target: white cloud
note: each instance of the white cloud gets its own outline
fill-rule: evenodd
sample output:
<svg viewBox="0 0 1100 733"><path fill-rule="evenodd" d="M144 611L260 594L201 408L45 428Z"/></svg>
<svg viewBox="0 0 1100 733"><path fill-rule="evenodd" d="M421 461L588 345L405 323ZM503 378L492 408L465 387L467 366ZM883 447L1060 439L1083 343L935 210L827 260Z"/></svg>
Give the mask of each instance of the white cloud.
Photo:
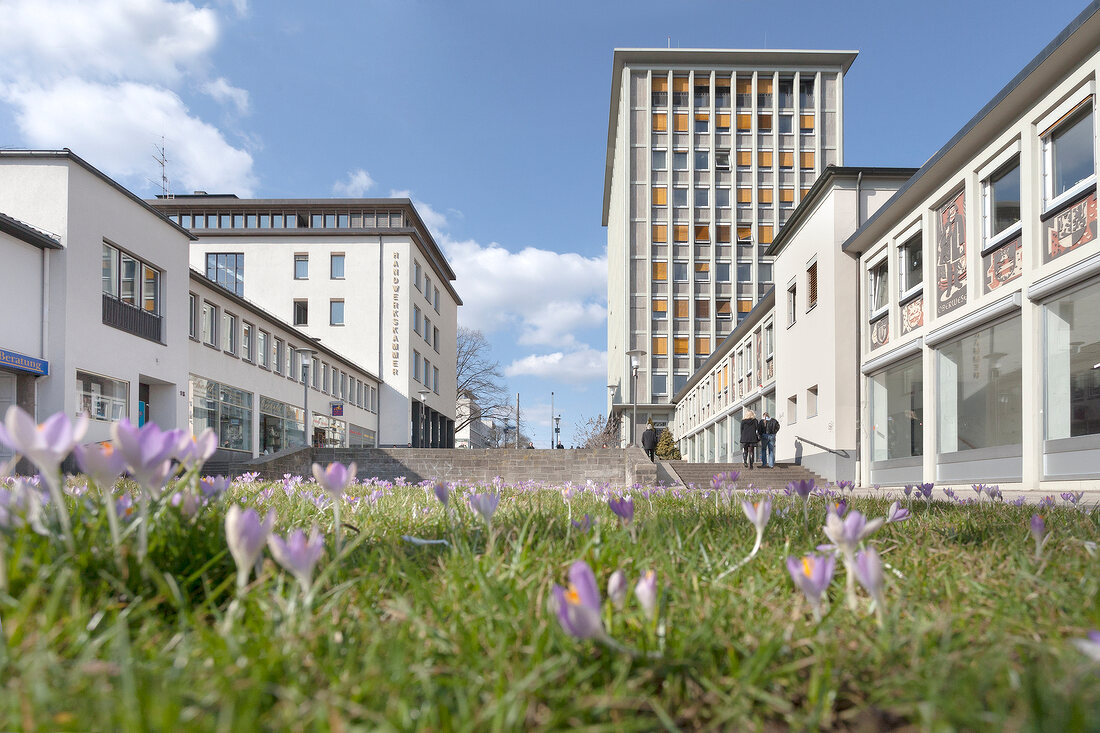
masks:
<svg viewBox="0 0 1100 733"><path fill-rule="evenodd" d="M169 176L174 190L202 189L251 196L256 182L252 172L253 161L250 154L229 144L217 128L191 115L183 102L173 91L138 83L106 84L68 79L48 87L8 87L6 97L16 108L16 123L31 146L49 148L68 147L113 175L144 182L152 171L150 163L153 147L164 135Z"/></svg>
<svg viewBox="0 0 1100 733"><path fill-rule="evenodd" d="M348 171L347 180L335 182L332 187L333 193L343 197L356 198L361 198L376 184L368 172L361 168L352 171Z"/></svg>
<svg viewBox="0 0 1100 733"><path fill-rule="evenodd" d="M552 379L556 381L579 384L602 378L606 375L607 365L607 354L587 347L573 352L558 352L542 355L531 355L515 361L505 368L505 374L510 377L521 376L529 376Z"/></svg>
<svg viewBox="0 0 1100 733"><path fill-rule="evenodd" d="M224 77L220 77L215 80L205 83L201 90L218 102L224 104L228 102L235 106L239 114L247 114L250 106L249 94L246 90L232 86Z"/></svg>
<svg viewBox="0 0 1100 733"><path fill-rule="evenodd" d="M234 9L238 17L242 18L247 16L249 11L248 0L219 0L219 3L223 5L228 5Z"/></svg>
<svg viewBox="0 0 1100 733"><path fill-rule="evenodd" d="M433 208L430 204L415 198L411 191L391 189L390 196L394 198L407 198L411 200L416 210L432 235L437 239L445 233L448 227L447 217Z"/></svg>
<svg viewBox="0 0 1100 733"><path fill-rule="evenodd" d="M0 14L4 19L4 50L0 57L0 75L9 78L32 78L41 84L71 76L102 80L174 81L183 75L184 71L202 65L217 41L219 32L217 16L211 9L197 7L189 2L170 2L166 0L0 0Z"/></svg>
<svg viewBox="0 0 1100 733"><path fill-rule="evenodd" d="M512 252L495 243L484 247L473 241L460 242L444 239L442 246L457 276L457 285L464 302L459 314L462 325L490 332L510 326L520 327L519 343L545 344L561 348L574 347L576 330L600 325L606 318L607 257L589 258L576 253L561 253L533 248Z"/></svg>

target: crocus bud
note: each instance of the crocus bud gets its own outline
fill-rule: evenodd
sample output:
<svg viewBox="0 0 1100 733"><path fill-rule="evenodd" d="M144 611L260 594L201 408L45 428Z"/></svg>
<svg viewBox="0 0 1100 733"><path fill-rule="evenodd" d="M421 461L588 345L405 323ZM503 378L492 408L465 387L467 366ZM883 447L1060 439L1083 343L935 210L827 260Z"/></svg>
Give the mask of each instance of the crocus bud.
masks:
<svg viewBox="0 0 1100 733"><path fill-rule="evenodd" d="M650 570L645 573L635 586L635 595L647 618L652 619L655 617L657 608L657 579L654 571Z"/></svg>
<svg viewBox="0 0 1100 733"><path fill-rule="evenodd" d="M628 586L626 574L621 570L616 570L611 576L608 583L608 596L616 609L621 609L624 603Z"/></svg>

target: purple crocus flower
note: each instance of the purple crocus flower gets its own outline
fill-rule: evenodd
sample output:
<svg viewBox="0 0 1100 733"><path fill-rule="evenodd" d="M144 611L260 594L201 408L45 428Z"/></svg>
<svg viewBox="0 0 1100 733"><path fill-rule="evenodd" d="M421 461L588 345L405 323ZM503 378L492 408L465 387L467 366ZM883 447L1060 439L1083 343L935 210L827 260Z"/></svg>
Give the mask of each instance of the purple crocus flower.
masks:
<svg viewBox="0 0 1100 733"><path fill-rule="evenodd" d="M500 494L495 492L488 492L481 494L474 494L470 496L469 503L472 509L483 518L487 525L491 524L491 519L498 507L500 500Z"/></svg>
<svg viewBox="0 0 1100 733"><path fill-rule="evenodd" d="M1026 497L1021 496L1011 501L1013 502L1009 502L1014 506L1018 507L1022 506L1026 504Z"/></svg>
<svg viewBox="0 0 1100 733"><path fill-rule="evenodd" d="M134 500L131 494L127 493L120 496L115 502L115 510L118 518L127 521L131 519L136 509Z"/></svg>
<svg viewBox="0 0 1100 733"><path fill-rule="evenodd" d="M751 551L749 557L754 556L761 546L764 531L770 520L772 509L771 499L767 498L762 501L751 503L747 501L742 501L742 507L746 516L756 529L756 536L753 549Z"/></svg>
<svg viewBox="0 0 1100 733"><path fill-rule="evenodd" d="M869 520L859 511L853 510L843 519L834 514L829 514L826 520L825 533L835 546L844 553L846 557L852 557L861 542L880 528L886 522L884 518Z"/></svg>
<svg viewBox="0 0 1100 733"><path fill-rule="evenodd" d="M0 440L14 452L23 456L33 463L43 474L52 476L58 473L60 465L86 433L89 421L88 413L82 413L75 424L71 423L67 415L61 411L48 418L39 426L32 416L17 405L12 405L6 412L4 423L0 428Z"/></svg>
<svg viewBox="0 0 1100 733"><path fill-rule="evenodd" d="M238 588L243 588L252 569L257 564L273 525L275 516L270 510L262 522L254 508L243 510L235 503L229 509L226 515L225 526L228 547L238 567Z"/></svg>
<svg viewBox="0 0 1100 733"><path fill-rule="evenodd" d="M728 488L735 484L741 473L737 471L719 473L713 476L711 485L713 489L720 490Z"/></svg>
<svg viewBox="0 0 1100 733"><path fill-rule="evenodd" d="M910 496L914 488L913 485L908 484L903 487L903 493L907 500Z"/></svg>
<svg viewBox="0 0 1100 733"><path fill-rule="evenodd" d="M179 431L183 434L177 440L175 456L180 463L187 467L197 466L201 467L216 451L218 447L218 437L212 428L207 428L198 436L188 434L188 431Z"/></svg>
<svg viewBox="0 0 1100 733"><path fill-rule="evenodd" d="M634 502L629 495L617 499L609 497L608 504L612 512L622 520L624 524L628 524L634 519Z"/></svg>
<svg viewBox="0 0 1100 733"><path fill-rule="evenodd" d="M919 492L926 500L930 500L931 498L934 486L934 483L922 483L916 487Z"/></svg>
<svg viewBox="0 0 1100 733"><path fill-rule="evenodd" d="M904 521L910 518L910 513L908 509L901 506L899 501L894 501L891 505L886 518L886 523L894 523Z"/></svg>
<svg viewBox="0 0 1100 733"><path fill-rule="evenodd" d="M194 517L205 502L197 496L191 493L175 492L170 499L170 503L173 507L177 507L182 515L189 518Z"/></svg>
<svg viewBox="0 0 1100 733"><path fill-rule="evenodd" d="M215 498L225 493L231 485L232 481L229 477L223 476L209 477L201 479L199 484L200 490L204 497L208 499Z"/></svg>
<svg viewBox="0 0 1100 733"><path fill-rule="evenodd" d="M1040 499L1038 503L1040 508L1052 508L1055 504L1055 500L1053 495L1048 495Z"/></svg>
<svg viewBox="0 0 1100 733"><path fill-rule="evenodd" d="M268 538L267 543L273 557L281 566L296 577L304 593L308 594L311 587L313 571L324 549L323 539L316 525L313 525L308 540L303 530L297 528L284 539L274 533Z"/></svg>
<svg viewBox="0 0 1100 733"><path fill-rule="evenodd" d="M1088 632L1085 638L1072 639L1072 642L1077 649L1090 658L1093 662L1100 663L1100 631L1093 629Z"/></svg>
<svg viewBox="0 0 1100 733"><path fill-rule="evenodd" d="M626 597L628 585L626 574L620 569L614 572L609 579L607 592L608 596L615 608L620 609L622 608Z"/></svg>
<svg viewBox="0 0 1100 733"><path fill-rule="evenodd" d="M155 423L149 422L138 428L125 418L111 426L112 437L117 450L124 458L128 471L137 483L155 496L159 495L171 470L171 456L175 453L179 436L173 431L162 431Z"/></svg>
<svg viewBox="0 0 1100 733"><path fill-rule="evenodd" d="M821 597L831 583L835 569L835 556L830 555L822 556L811 554L799 558L793 556L787 557L787 568L794 582L803 592L813 607L816 616L820 616Z"/></svg>
<svg viewBox="0 0 1100 733"><path fill-rule="evenodd" d="M118 478L125 468L125 461L122 455L114 449L114 445L108 442L99 444L77 445L74 450L76 461L81 470L90 477L93 482L105 492L110 492Z"/></svg>
<svg viewBox="0 0 1100 733"><path fill-rule="evenodd" d="M990 497L991 501L995 501L999 500L1003 501L1003 494L1001 490L998 485L986 486L986 494Z"/></svg>
<svg viewBox="0 0 1100 733"><path fill-rule="evenodd" d="M881 605L881 596L883 581L883 573L881 560L875 548L869 548L856 554L855 571L856 577L860 583L875 600L877 604Z"/></svg>
<svg viewBox="0 0 1100 733"><path fill-rule="evenodd" d="M587 533L591 527L592 521L590 515L586 513L581 520L572 520L572 526L578 530L581 534Z"/></svg>
<svg viewBox="0 0 1100 733"><path fill-rule="evenodd" d="M315 462L312 467L313 475L319 485L330 495L335 499L340 498L356 474L357 468L355 461L346 466L338 462L334 462L323 468Z"/></svg>
<svg viewBox="0 0 1100 733"><path fill-rule="evenodd" d="M804 500L808 500L815 487L815 483L813 479L806 479L788 483L787 487L791 493L795 494Z"/></svg>
<svg viewBox="0 0 1100 733"><path fill-rule="evenodd" d="M554 584L553 593L557 616L563 630L577 639L606 638L606 633L603 627L601 615L601 599L593 571L584 561L577 561L570 568L568 589Z"/></svg>
<svg viewBox="0 0 1100 733"><path fill-rule="evenodd" d="M1084 492L1081 491L1077 492L1061 492L1061 498L1065 501L1076 506L1083 497Z"/></svg>
<svg viewBox="0 0 1100 733"><path fill-rule="evenodd" d="M442 505L446 507L448 503L450 493L450 489L447 483L442 481L435 481L433 485L433 491L435 496Z"/></svg>
<svg viewBox="0 0 1100 733"><path fill-rule="evenodd" d="M646 617L651 620L655 618L657 607L657 579L654 570L648 570L639 580L635 587L635 595Z"/></svg>
<svg viewBox="0 0 1100 733"><path fill-rule="evenodd" d="M1030 532L1035 544L1035 554L1036 560L1040 558L1042 550L1050 536L1043 519L1039 514L1033 514L1030 523Z"/></svg>
<svg viewBox="0 0 1100 733"><path fill-rule="evenodd" d="M826 504L827 514L835 514L840 517L844 516L847 509L847 501L842 499L835 502L830 502Z"/></svg>

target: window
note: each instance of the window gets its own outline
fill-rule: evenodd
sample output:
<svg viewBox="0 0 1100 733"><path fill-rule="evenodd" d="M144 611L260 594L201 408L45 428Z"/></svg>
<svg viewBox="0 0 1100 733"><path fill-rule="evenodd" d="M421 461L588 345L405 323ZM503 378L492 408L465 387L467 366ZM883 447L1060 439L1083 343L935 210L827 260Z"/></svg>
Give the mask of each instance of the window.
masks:
<svg viewBox="0 0 1100 733"><path fill-rule="evenodd" d="M652 302L652 318L656 320L663 320L667 319L668 313L668 300L665 298L654 298Z"/></svg>
<svg viewBox="0 0 1100 733"><path fill-rule="evenodd" d="M328 394L330 391L330 366L326 363L322 363L322 389L323 393Z"/></svg>
<svg viewBox="0 0 1100 733"><path fill-rule="evenodd" d="M345 256L342 252L337 254L332 254L330 258L330 279L345 279Z"/></svg>
<svg viewBox="0 0 1100 733"><path fill-rule="evenodd" d="M119 291L118 286L119 251L115 248L104 243L102 253L102 293L117 299Z"/></svg>
<svg viewBox="0 0 1100 733"><path fill-rule="evenodd" d="M694 107L706 107L710 105L709 83L709 79L701 83L697 81L694 90Z"/></svg>
<svg viewBox="0 0 1100 733"><path fill-rule="evenodd" d="M1020 220L1020 205L1021 189L1019 157L1014 157L1011 161L991 175L983 184L984 203L985 235L987 241L996 241L1000 234L1010 229L1015 229Z"/></svg>
<svg viewBox="0 0 1100 733"><path fill-rule="evenodd" d="M687 319L690 315L689 311L690 305L690 301L686 299L674 299L674 317L677 319Z"/></svg>
<svg viewBox="0 0 1100 733"><path fill-rule="evenodd" d="M206 275L209 280L243 298L244 284L244 253L206 253Z"/></svg>
<svg viewBox="0 0 1100 733"><path fill-rule="evenodd" d="M696 208L703 208L709 206L709 189L703 188L695 188L694 204Z"/></svg>
<svg viewBox="0 0 1100 733"><path fill-rule="evenodd" d="M768 78L759 77L757 81L757 104L758 108L770 108L772 104L773 81L770 77Z"/></svg>
<svg viewBox="0 0 1100 733"><path fill-rule="evenodd" d="M774 329L772 324L770 324L765 327L763 337L764 352L766 359L772 359L774 352Z"/></svg>
<svg viewBox="0 0 1100 733"><path fill-rule="evenodd" d="M420 366L421 362L419 351L414 350L412 359L413 363L413 376L414 380L420 382L421 378Z"/></svg>
<svg viewBox="0 0 1100 733"><path fill-rule="evenodd" d="M717 151L715 155L715 165L717 170L722 171L730 171L730 155L729 151ZM728 206L728 188L727 191L727 203L723 205Z"/></svg>
<svg viewBox="0 0 1100 733"><path fill-rule="evenodd" d="M652 132L661 133L667 132L667 125L668 117L666 113L663 112L659 113L652 114Z"/></svg>
<svg viewBox="0 0 1100 733"><path fill-rule="evenodd" d="M1020 445L1022 440L1022 339L1021 318L1016 316L949 342L938 349L937 373L939 453L947 453L1000 446Z"/></svg>
<svg viewBox="0 0 1100 733"><path fill-rule="evenodd" d="M315 389L320 389L321 372L319 360L317 357L312 357L310 367L312 386Z"/></svg>
<svg viewBox="0 0 1100 733"><path fill-rule="evenodd" d="M888 306L888 261L884 259L878 263L870 267L869 272L870 288L869 292L870 300L870 312L872 317L876 316Z"/></svg>
<svg viewBox="0 0 1100 733"><path fill-rule="evenodd" d="M876 461L923 456L923 377L922 358L918 357L889 367L870 378L871 460Z"/></svg>
<svg viewBox="0 0 1100 733"><path fill-rule="evenodd" d="M308 325L308 300L295 300L293 303L293 325L300 326Z"/></svg>
<svg viewBox="0 0 1100 733"><path fill-rule="evenodd" d="M431 343L436 352L439 353L439 331L437 327L433 327L433 335Z"/></svg>
<svg viewBox="0 0 1100 733"><path fill-rule="evenodd" d="M813 77L808 79L802 78L799 84L799 105L802 110L813 108L815 106L814 83Z"/></svg>
<svg viewBox="0 0 1100 733"><path fill-rule="evenodd" d="M142 268L143 274L142 307L147 313L159 314L159 293L160 275L159 271L147 265L143 264Z"/></svg>
<svg viewBox="0 0 1100 733"><path fill-rule="evenodd" d="M651 106L656 107L665 107L668 103L668 78L663 76L661 77L654 76L651 80Z"/></svg>
<svg viewBox="0 0 1100 733"><path fill-rule="evenodd" d="M778 86L778 103L779 107L785 109L793 107L794 91L792 78L780 78Z"/></svg>
<svg viewBox="0 0 1100 733"><path fill-rule="evenodd" d="M709 263L701 262L695 264L695 280L698 282L708 282L710 277L709 267Z"/></svg>
<svg viewBox="0 0 1100 733"><path fill-rule="evenodd" d="M438 368L433 366L433 391L437 394L439 394L439 372Z"/></svg>
<svg viewBox="0 0 1100 733"><path fill-rule="evenodd" d="M652 279L655 281L667 281L667 262L660 261L662 262L653 262L652 267Z"/></svg>
<svg viewBox="0 0 1100 733"><path fill-rule="evenodd" d="M195 432L200 432L209 427L217 434L219 447L224 450L252 451L252 393L192 375L190 381L193 398L192 427Z"/></svg>
<svg viewBox="0 0 1100 733"><path fill-rule="evenodd" d="M272 341L272 363L274 371L278 374L284 374L284 343L281 339L275 338Z"/></svg>
<svg viewBox="0 0 1100 733"><path fill-rule="evenodd" d="M703 300L697 299L695 302L695 314L696 318L704 319L709 318L710 312L710 304L709 300Z"/></svg>
<svg viewBox="0 0 1100 733"><path fill-rule="evenodd" d="M788 425L795 424L797 420L798 407L797 396L790 396L787 401L787 419L786 421Z"/></svg>
<svg viewBox="0 0 1100 733"><path fill-rule="evenodd" d="M424 293L426 298L429 297L432 288L430 276L429 278L425 273L424 282Z"/></svg>
<svg viewBox="0 0 1100 733"><path fill-rule="evenodd" d="M1094 133L1092 102L1091 97L1063 122L1058 123L1043 139L1045 189L1047 207L1064 195L1072 196L1095 175L1093 143Z"/></svg>
<svg viewBox="0 0 1100 733"><path fill-rule="evenodd" d="M1045 438L1051 440L1098 434L1100 430L1100 418L1095 408L1100 390L1100 345L1100 320L1095 317L1100 311L1100 281L1094 280L1087 285L1048 303L1044 308L1044 382L1046 411Z"/></svg>
<svg viewBox="0 0 1100 733"><path fill-rule="evenodd" d="M818 386L816 385L807 389L806 412L806 417L811 418L816 416L818 412Z"/></svg>
<svg viewBox="0 0 1100 733"><path fill-rule="evenodd" d="M265 368L269 366L269 353L268 349L269 335L262 330L258 332L257 341L257 348L256 352L259 357L259 365Z"/></svg>
<svg viewBox="0 0 1100 733"><path fill-rule="evenodd" d="M922 238L919 232L899 247L899 280L900 290L903 299L911 294L920 290L923 280L923 257Z"/></svg>
<svg viewBox="0 0 1100 733"><path fill-rule="evenodd" d="M684 188L673 188L673 205L679 207L686 207L687 203L688 189ZM655 192L662 189L654 189Z"/></svg>
<svg viewBox="0 0 1100 733"><path fill-rule="evenodd" d="M421 321L422 317L420 308L415 304L413 307L413 324L414 332L419 335L422 333Z"/></svg>
<svg viewBox="0 0 1100 733"><path fill-rule="evenodd" d="M681 151L674 151L673 156L673 170L688 170L688 156L687 152Z"/></svg>
<svg viewBox="0 0 1100 733"><path fill-rule="evenodd" d="M688 264L685 262L673 262L673 279L676 281L688 281Z"/></svg>
<svg viewBox="0 0 1100 733"><path fill-rule="evenodd" d="M715 278L716 282L730 282L731 268L730 263L720 262L716 264L716 276Z"/></svg>
<svg viewBox="0 0 1100 733"><path fill-rule="evenodd" d="M652 153L652 168L655 170L665 170L667 167L667 152L663 150L654 150Z"/></svg>
<svg viewBox="0 0 1100 733"><path fill-rule="evenodd" d="M438 313L440 312L440 294L438 288L433 288L433 306L434 310Z"/></svg>
<svg viewBox="0 0 1100 733"><path fill-rule="evenodd" d="M422 268L418 261L414 260L414 285L419 291L421 288Z"/></svg>
<svg viewBox="0 0 1100 733"><path fill-rule="evenodd" d="M294 257L294 279L305 280L303 279L308 279L308 254L296 254Z"/></svg>
<svg viewBox="0 0 1100 733"><path fill-rule="evenodd" d="M709 132L709 115L705 114L695 114L694 131L697 134L705 134Z"/></svg>
<svg viewBox="0 0 1100 733"><path fill-rule="evenodd" d="M758 265L758 279L760 283L771 283L773 280L773 267L772 263L759 262Z"/></svg>
<svg viewBox="0 0 1100 733"><path fill-rule="evenodd" d="M111 422L116 422L129 415L128 395L129 389L129 382L78 370L76 374L76 389L78 401L77 414L87 413L92 420Z"/></svg>
<svg viewBox="0 0 1100 733"><path fill-rule="evenodd" d="M287 374L288 378L294 381L300 381L302 374L300 365L301 361L301 355L297 348L291 344L287 344Z"/></svg>
<svg viewBox="0 0 1100 733"><path fill-rule="evenodd" d="M217 326L217 308L213 305L204 301L202 307L201 327L202 331L201 338L204 343L210 346L217 346L216 332Z"/></svg>
<svg viewBox="0 0 1100 733"><path fill-rule="evenodd" d="M231 354L236 354L237 348L236 340L237 320L236 316L223 311L222 326L222 349Z"/></svg>
<svg viewBox="0 0 1100 733"><path fill-rule="evenodd" d="M737 278L739 282L748 283L752 281L752 264L748 262L739 262L737 265Z"/></svg>
<svg viewBox="0 0 1100 733"><path fill-rule="evenodd" d="M426 318L424 320L424 326L423 335L426 341L430 344L431 342L431 328L432 328L430 319Z"/></svg>
<svg viewBox="0 0 1100 733"><path fill-rule="evenodd" d="M677 355L686 355L690 353L690 346L689 339L685 337L677 337L673 339L674 349L674 353Z"/></svg>
<svg viewBox="0 0 1100 733"><path fill-rule="evenodd" d="M197 296L193 293L189 293L189 336L196 339L198 336L197 331L199 318Z"/></svg>
<svg viewBox="0 0 1100 733"><path fill-rule="evenodd" d="M807 269L807 312L816 306L818 293L817 264L815 260Z"/></svg>
<svg viewBox="0 0 1100 733"><path fill-rule="evenodd" d="M690 102L689 81L688 77L674 77L673 82L673 106L688 106Z"/></svg>
<svg viewBox="0 0 1100 733"><path fill-rule="evenodd" d="M652 241L655 243L667 243L667 225L661 224L656 224L652 226Z"/></svg>
<svg viewBox="0 0 1100 733"><path fill-rule="evenodd" d="M667 355L667 337L652 337L652 344L653 354L656 356L663 356Z"/></svg>
<svg viewBox="0 0 1100 733"><path fill-rule="evenodd" d="M696 151L694 156L695 170L707 170L709 167L709 151Z"/></svg>
<svg viewBox="0 0 1100 733"><path fill-rule="evenodd" d="M667 395L667 375L654 373L652 377L652 395Z"/></svg>
<svg viewBox="0 0 1100 733"><path fill-rule="evenodd" d="M788 288L787 295L787 307L788 325L794 324L796 321L796 304L797 286L793 284Z"/></svg>
<svg viewBox="0 0 1100 733"><path fill-rule="evenodd" d="M253 357L253 350L252 346L253 334L253 326L245 321L242 325L241 350L241 357L247 361L252 361Z"/></svg>
<svg viewBox="0 0 1100 733"><path fill-rule="evenodd" d="M344 300L330 300L330 325L344 325Z"/></svg>

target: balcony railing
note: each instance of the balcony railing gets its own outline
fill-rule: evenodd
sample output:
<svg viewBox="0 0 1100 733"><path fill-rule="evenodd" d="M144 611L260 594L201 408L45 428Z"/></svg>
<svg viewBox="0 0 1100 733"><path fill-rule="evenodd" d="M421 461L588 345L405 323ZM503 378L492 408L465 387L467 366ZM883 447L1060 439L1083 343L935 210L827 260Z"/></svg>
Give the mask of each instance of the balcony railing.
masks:
<svg viewBox="0 0 1100 733"><path fill-rule="evenodd" d="M106 325L114 327L142 338L161 343L162 318L158 315L146 311L142 309L122 302L104 293L103 298L102 322Z"/></svg>

